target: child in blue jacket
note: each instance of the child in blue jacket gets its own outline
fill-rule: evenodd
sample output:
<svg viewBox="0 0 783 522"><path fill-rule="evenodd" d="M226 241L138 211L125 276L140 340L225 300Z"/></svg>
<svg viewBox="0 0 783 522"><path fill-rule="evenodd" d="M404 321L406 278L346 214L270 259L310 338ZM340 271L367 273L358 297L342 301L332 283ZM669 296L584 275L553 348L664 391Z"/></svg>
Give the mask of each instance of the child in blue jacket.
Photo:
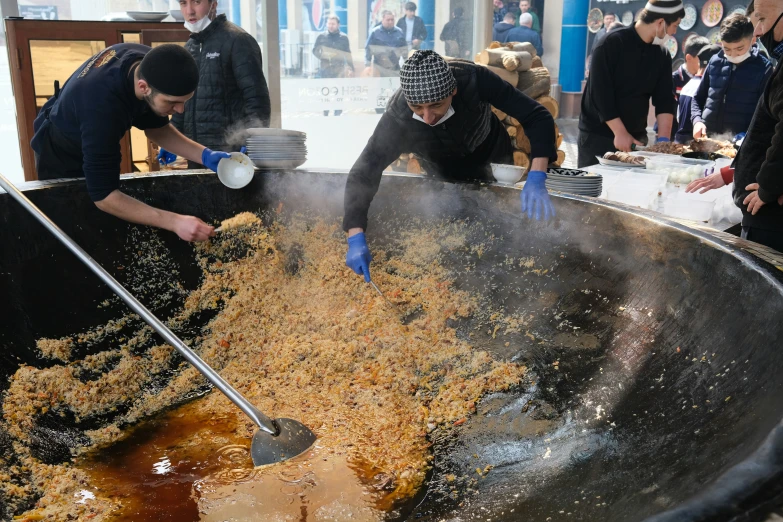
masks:
<svg viewBox="0 0 783 522"><path fill-rule="evenodd" d="M759 52L752 42L754 28L750 20L744 15L736 13L727 17L721 24L720 30L722 43L722 50L710 60L695 96L692 101L691 114L694 138L706 137L708 132L712 135L723 134L735 135L747 131L758 101L772 72L771 62Z"/></svg>

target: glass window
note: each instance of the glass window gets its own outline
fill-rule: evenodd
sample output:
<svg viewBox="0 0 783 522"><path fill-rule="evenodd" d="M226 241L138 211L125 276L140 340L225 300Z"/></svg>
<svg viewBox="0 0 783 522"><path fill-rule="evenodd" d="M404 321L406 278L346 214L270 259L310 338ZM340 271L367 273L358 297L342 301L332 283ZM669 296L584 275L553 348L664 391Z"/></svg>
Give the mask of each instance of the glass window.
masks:
<svg viewBox="0 0 783 522"><path fill-rule="evenodd" d="M38 111L55 92L55 80L62 87L75 70L91 57L105 48L105 42L101 41L57 40L29 40L31 54L36 106Z"/></svg>
<svg viewBox="0 0 783 522"><path fill-rule="evenodd" d="M282 123L283 128L299 130L308 133L308 161L304 167L350 168L363 149L385 109L386 103L399 85L399 67L414 49L433 49L442 55L473 58L473 0L413 0L416 9L406 14L406 0L277 0L280 32L280 51ZM264 0L255 0L258 13Z"/></svg>

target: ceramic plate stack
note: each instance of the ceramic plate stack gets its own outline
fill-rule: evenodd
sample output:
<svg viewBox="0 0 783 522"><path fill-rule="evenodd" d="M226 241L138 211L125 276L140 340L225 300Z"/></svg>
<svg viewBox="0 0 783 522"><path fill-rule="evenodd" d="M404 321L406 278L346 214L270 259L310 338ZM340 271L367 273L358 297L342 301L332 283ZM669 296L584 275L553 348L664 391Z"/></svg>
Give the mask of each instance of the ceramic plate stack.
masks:
<svg viewBox="0 0 783 522"><path fill-rule="evenodd" d="M293 169L305 163L307 154L305 142L306 134L298 131L279 129L254 128L246 130L248 135L246 141L247 153L257 168L264 169Z"/></svg>
<svg viewBox="0 0 783 522"><path fill-rule="evenodd" d="M602 189L602 176L590 174L582 170L566 169L549 169L545 183L547 190L594 197L600 196Z"/></svg>

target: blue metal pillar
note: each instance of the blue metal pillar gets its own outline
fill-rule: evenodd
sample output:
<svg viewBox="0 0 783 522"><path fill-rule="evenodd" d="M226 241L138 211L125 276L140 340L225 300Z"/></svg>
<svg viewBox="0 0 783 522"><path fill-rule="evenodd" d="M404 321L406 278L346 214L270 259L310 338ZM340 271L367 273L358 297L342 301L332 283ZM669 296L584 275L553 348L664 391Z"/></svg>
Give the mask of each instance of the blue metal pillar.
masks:
<svg viewBox="0 0 783 522"><path fill-rule="evenodd" d="M232 0L231 5L232 9L231 14L231 21L235 24L241 26L241 0Z"/></svg>
<svg viewBox="0 0 783 522"><path fill-rule="evenodd" d="M427 30L427 36L426 41L422 42L421 49L434 49L435 31L435 0L411 0L417 3L417 15L422 18Z"/></svg>
<svg viewBox="0 0 783 522"><path fill-rule="evenodd" d="M288 27L287 20L288 22L287 9L287 0L278 0L278 10L279 30L286 30Z"/></svg>
<svg viewBox="0 0 783 522"><path fill-rule="evenodd" d="M339 28L341 32L347 34L348 30L347 25L348 20L347 13L347 0L333 0L334 4L333 9L334 14L340 19L340 24Z"/></svg>
<svg viewBox="0 0 783 522"><path fill-rule="evenodd" d="M581 92L581 84L584 79L586 51L587 47L587 27L586 22L589 9L590 0L564 0L563 11L563 18L561 36L559 77L563 92L577 93Z"/></svg>

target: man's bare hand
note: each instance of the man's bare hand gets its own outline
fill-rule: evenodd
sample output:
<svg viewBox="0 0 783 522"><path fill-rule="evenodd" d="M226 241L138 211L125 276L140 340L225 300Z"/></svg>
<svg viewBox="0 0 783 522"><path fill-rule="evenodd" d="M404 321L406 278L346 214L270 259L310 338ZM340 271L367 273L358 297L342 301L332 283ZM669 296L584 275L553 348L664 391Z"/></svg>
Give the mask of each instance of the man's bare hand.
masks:
<svg viewBox="0 0 783 522"><path fill-rule="evenodd" d="M711 190L720 188L726 185L720 173L715 173L703 178L700 178L693 181L686 187L686 193L690 193L698 191L699 189L701 194L705 193Z"/></svg>
<svg viewBox="0 0 783 522"><path fill-rule="evenodd" d="M630 133L627 132L616 135L614 139L614 145L618 151L627 152L631 152L633 149L633 145L643 146L643 143L637 140L630 134Z"/></svg>
<svg viewBox="0 0 783 522"><path fill-rule="evenodd" d="M193 216L187 216L179 215L176 219L174 231L181 239L188 241L205 241L215 235L214 228L201 220Z"/></svg>
<svg viewBox="0 0 783 522"><path fill-rule="evenodd" d="M707 129L705 123L700 122L693 125L693 135L694 139L705 138L707 137Z"/></svg>
<svg viewBox="0 0 783 522"><path fill-rule="evenodd" d="M753 216L757 213L759 209L765 205L758 195L759 183L752 183L747 186L745 190L753 191L744 199L743 204L747 205L747 209ZM783 206L783 195L780 195L777 200L778 205Z"/></svg>

